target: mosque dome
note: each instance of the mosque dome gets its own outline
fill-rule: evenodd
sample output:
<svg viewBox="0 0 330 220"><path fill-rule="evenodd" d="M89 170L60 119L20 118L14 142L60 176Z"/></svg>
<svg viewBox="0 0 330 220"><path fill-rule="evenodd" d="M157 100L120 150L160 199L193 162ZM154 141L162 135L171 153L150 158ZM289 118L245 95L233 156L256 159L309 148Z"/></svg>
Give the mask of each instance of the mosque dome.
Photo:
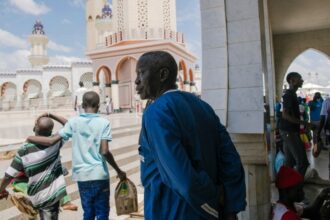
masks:
<svg viewBox="0 0 330 220"><path fill-rule="evenodd" d="M44 35L45 33L43 29L43 23L42 25L41 21L37 20L33 27L32 35L33 34L40 34Z"/></svg>
<svg viewBox="0 0 330 220"><path fill-rule="evenodd" d="M110 4L105 4L105 5L102 9L102 18L111 18L112 16L112 10L109 5Z"/></svg>

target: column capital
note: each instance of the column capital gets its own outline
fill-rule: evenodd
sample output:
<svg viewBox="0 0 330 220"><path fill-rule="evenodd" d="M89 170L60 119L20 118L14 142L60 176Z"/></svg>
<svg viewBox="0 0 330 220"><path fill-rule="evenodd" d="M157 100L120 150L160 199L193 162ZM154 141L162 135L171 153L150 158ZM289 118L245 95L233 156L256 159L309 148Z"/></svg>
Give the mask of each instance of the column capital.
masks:
<svg viewBox="0 0 330 220"><path fill-rule="evenodd" d="M92 82L93 86L99 86L100 83L98 82L93 82L93 84Z"/></svg>
<svg viewBox="0 0 330 220"><path fill-rule="evenodd" d="M106 82L105 87L111 87L111 83L107 83Z"/></svg>
<svg viewBox="0 0 330 220"><path fill-rule="evenodd" d="M185 85L189 85L190 84L189 81L186 80L182 83Z"/></svg>
<svg viewBox="0 0 330 220"><path fill-rule="evenodd" d="M190 81L190 86L195 86L196 84L193 80L191 83Z"/></svg>
<svg viewBox="0 0 330 220"><path fill-rule="evenodd" d="M119 84L119 80L112 80L112 84Z"/></svg>

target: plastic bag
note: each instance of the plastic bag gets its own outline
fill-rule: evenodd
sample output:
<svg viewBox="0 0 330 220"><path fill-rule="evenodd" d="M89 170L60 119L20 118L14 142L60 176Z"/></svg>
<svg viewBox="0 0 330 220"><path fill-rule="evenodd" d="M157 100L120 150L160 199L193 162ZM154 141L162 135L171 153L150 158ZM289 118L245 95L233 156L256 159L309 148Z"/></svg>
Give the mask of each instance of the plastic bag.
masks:
<svg viewBox="0 0 330 220"><path fill-rule="evenodd" d="M120 181L116 187L115 192L115 200L117 215L129 214L138 211L138 207L137 192L136 187L132 181L128 179L125 180L121 181Z"/></svg>
<svg viewBox="0 0 330 220"><path fill-rule="evenodd" d="M10 194L10 199L14 206L16 206L19 211L28 217L31 218L36 217L34 216L38 215L38 211L34 208L31 202L23 193L19 192L11 195Z"/></svg>

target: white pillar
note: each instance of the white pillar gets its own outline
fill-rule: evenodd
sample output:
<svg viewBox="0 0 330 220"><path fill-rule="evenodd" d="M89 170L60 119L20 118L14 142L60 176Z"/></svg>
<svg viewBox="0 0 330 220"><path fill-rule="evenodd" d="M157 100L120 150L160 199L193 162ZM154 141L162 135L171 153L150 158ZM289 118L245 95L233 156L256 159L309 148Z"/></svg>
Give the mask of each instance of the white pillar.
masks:
<svg viewBox="0 0 330 220"><path fill-rule="evenodd" d="M94 90L97 94L101 95L100 94L99 82L93 82L93 92Z"/></svg>
<svg viewBox="0 0 330 220"><path fill-rule="evenodd" d="M183 88L184 86L183 90L189 92L190 92L190 85L189 81L184 81L184 85Z"/></svg>
<svg viewBox="0 0 330 220"><path fill-rule="evenodd" d="M105 98L106 96L111 97L111 84L109 83L110 84L105 84L105 92L104 90Z"/></svg>
<svg viewBox="0 0 330 220"><path fill-rule="evenodd" d="M119 82L117 81L112 81L112 100L114 112L118 112L120 111L119 98L119 84L118 86Z"/></svg>
<svg viewBox="0 0 330 220"><path fill-rule="evenodd" d="M193 92L198 92L196 90L196 86L195 82L190 82L190 92L195 93Z"/></svg>

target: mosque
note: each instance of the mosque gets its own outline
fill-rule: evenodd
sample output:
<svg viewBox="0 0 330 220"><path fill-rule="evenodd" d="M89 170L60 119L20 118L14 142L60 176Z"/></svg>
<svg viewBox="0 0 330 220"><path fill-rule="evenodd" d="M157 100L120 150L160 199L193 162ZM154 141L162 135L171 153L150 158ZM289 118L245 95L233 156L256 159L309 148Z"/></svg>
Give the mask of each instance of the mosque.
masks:
<svg viewBox="0 0 330 220"><path fill-rule="evenodd" d="M47 55L47 48L48 38L40 21L36 21L31 34L28 38L28 40L31 45L31 53L28 58L32 68L21 69L17 69L16 72L0 72L0 88L1 93L0 102L0 109L5 111L14 109L16 110L25 109L48 108L54 108L66 106L72 106L72 91L78 88L78 82L81 81L85 82L86 86L91 88L93 75L92 70L91 61L83 61L74 62L69 65L53 65L48 63L49 59Z"/></svg>
<svg viewBox="0 0 330 220"><path fill-rule="evenodd" d="M58 65L50 64L47 49L48 38L40 21L35 23L31 34L28 39L31 46L31 52L29 59L32 68L19 69L14 72L0 72L0 110L44 108L71 107L74 93L78 86L78 82L82 80L87 88L92 89L100 94L102 103L109 97L112 101L114 110L119 111L127 109L134 109L139 98L135 93L134 83L136 62L143 53L154 50L165 50L172 54L177 61L179 70L177 82L179 89L198 93L200 89L200 72L194 55L187 50L183 33L177 32L176 23L176 0L157 1L153 0L141 0L137 1L121 0L112 0L112 8L106 0L86 0L86 7L86 56L90 59L78 61L65 65Z"/></svg>

